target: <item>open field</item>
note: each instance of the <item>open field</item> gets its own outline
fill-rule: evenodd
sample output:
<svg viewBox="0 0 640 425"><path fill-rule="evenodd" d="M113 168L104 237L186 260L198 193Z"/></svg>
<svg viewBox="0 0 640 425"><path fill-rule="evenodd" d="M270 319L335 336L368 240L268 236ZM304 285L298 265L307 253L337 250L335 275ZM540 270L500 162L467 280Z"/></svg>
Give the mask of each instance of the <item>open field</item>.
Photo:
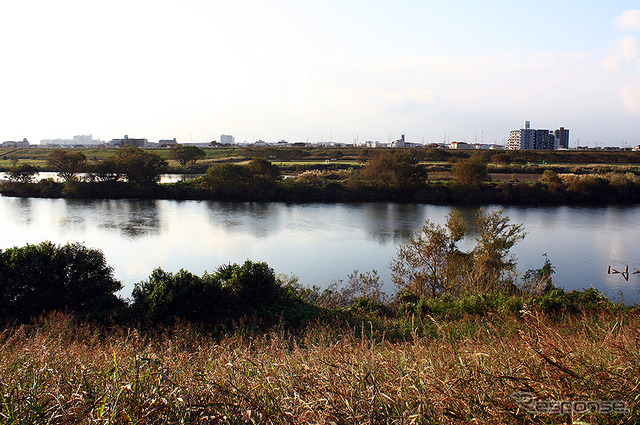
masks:
<svg viewBox="0 0 640 425"><path fill-rule="evenodd" d="M53 150L48 148L0 148L0 169L8 169L12 167L15 160L42 168L46 167L46 160ZM101 161L114 156L117 150L116 148L79 148L75 149L64 149L68 151L81 151L87 158L90 162ZM214 148L209 149L204 149L207 155L205 159L200 161L201 163L212 162L216 162L216 160L231 158L237 156L237 148ZM166 148L160 148L156 149L148 149L148 151L158 155L165 160L169 160L170 149ZM173 161L169 161L171 165L178 165Z"/></svg>
<svg viewBox="0 0 640 425"><path fill-rule="evenodd" d="M307 161L301 160L296 160L292 161L272 161L272 163L278 166L304 165L322 165L333 164L348 165L359 166L363 164L355 160L337 160L333 161L329 160L311 160Z"/></svg>
<svg viewBox="0 0 640 425"><path fill-rule="evenodd" d="M171 330L148 333L122 328L106 330L90 325L75 325L69 315L55 314L44 318L39 324L5 329L0 335L0 423L240 423L291 424L320 423L460 423L506 424L547 423L636 423L640 418L637 395L640 384L640 316L605 313L553 319L533 310L517 316L470 317L442 323L428 317L410 322L415 336L410 342L387 342L383 334L370 335L372 328L366 321L355 327L316 325L294 335L279 329L260 334L241 328L225 336L213 338L184 323ZM540 401L579 401L612 400L629 409L628 413L580 414L579 405L565 404L566 414L530 413L525 410L546 405L518 405L512 395L518 391L531 394Z"/></svg>

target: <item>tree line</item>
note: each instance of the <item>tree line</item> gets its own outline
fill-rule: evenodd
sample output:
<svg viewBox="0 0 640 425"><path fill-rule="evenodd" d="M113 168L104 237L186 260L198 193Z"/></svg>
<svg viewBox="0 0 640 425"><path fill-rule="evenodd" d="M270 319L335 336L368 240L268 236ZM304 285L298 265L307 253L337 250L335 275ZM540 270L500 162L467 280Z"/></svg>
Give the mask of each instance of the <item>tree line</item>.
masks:
<svg viewBox="0 0 640 425"><path fill-rule="evenodd" d="M112 157L96 162L89 162L81 151L54 150L47 158L48 165L56 170L63 182L48 180L33 182L37 169L30 164L17 164L8 172L9 182L0 189L4 195L25 196L93 198L115 198L138 197L174 199L218 199L252 201L343 201L385 201L439 203L559 204L566 203L637 203L640 199L640 184L635 174L615 172L559 175L549 168L536 181L521 182L514 176L507 182L490 182L488 162L480 154L457 159L444 168L450 176L443 180L434 167L427 167L413 150L382 150L358 167L329 163L320 169L304 170L284 177L282 170L266 159L257 157L241 164L232 162L216 163L208 167L204 176L180 183L158 185L160 174L166 171L167 162L156 154L135 147L127 146L117 150ZM188 166L195 164L204 154L200 148L178 146L171 150L171 157Z"/></svg>

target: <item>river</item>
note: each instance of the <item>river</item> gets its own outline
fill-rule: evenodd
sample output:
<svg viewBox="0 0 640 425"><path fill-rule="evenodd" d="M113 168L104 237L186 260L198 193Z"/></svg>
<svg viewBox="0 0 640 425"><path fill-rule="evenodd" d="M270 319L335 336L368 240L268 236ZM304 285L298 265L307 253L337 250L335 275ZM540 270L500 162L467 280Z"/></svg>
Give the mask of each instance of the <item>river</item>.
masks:
<svg viewBox="0 0 640 425"><path fill-rule="evenodd" d="M103 251L116 276L125 286L120 295L128 297L135 283L147 278L156 267L173 272L183 268L197 274L215 270L221 264L243 262L248 259L266 262L279 273L297 275L302 284L325 287L333 281L346 278L355 268L361 271L378 270L388 292L393 291L388 265L395 255L397 246L421 228L426 218L442 225L452 207L446 206L381 203L355 204L305 204L151 200L80 200L13 198L0 196L0 249L48 240L57 243L78 242ZM520 272L542 266L545 252L556 268L554 283L569 290L594 286L617 300L622 295L628 304L640 301L640 274L633 274L634 267L640 269L640 207L508 207L503 210L513 223L523 223L528 236L513 249ZM621 274L607 274L608 266L621 270L629 266L628 282ZM473 219L474 208L459 208L467 218ZM463 246L470 247L473 241L473 233ZM486 210L496 210L499 206L487 206Z"/></svg>

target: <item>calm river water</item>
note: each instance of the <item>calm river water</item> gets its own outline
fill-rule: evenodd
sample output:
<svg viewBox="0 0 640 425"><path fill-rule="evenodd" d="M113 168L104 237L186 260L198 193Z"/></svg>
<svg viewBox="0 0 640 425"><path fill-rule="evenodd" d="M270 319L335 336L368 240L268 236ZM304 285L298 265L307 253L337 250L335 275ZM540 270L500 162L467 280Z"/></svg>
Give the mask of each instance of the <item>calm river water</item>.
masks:
<svg viewBox="0 0 640 425"><path fill-rule="evenodd" d="M48 240L55 243L78 242L102 250L116 277L126 285L120 295L129 296L135 283L146 279L155 267L174 272L182 268L197 274L214 270L223 263L240 263L248 259L267 262L277 273L296 274L302 284L324 286L338 279L344 279L355 269L362 271L378 270L389 292L393 291L388 265L400 244L421 227L426 219L443 224L452 207L444 206L383 203L357 204L321 204L241 203L205 201L172 201L27 199L0 197L0 249ZM618 299L622 293L627 303L640 302L640 274L633 275L634 267L640 269L640 206L595 208L562 206L558 207L508 207L504 210L513 223L523 223L528 236L514 248L520 272L542 266L545 252L556 267L555 283L568 289L595 287ZM608 265L620 270L629 265L630 274L628 282L620 275L607 275ZM473 219L474 209L460 208L467 218ZM487 206L490 211L498 206Z"/></svg>

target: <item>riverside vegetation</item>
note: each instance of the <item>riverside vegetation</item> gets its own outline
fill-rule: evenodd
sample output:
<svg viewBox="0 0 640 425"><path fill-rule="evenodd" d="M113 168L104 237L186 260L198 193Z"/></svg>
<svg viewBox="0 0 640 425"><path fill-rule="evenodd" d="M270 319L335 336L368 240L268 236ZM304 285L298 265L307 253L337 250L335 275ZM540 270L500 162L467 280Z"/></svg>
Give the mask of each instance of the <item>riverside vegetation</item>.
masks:
<svg viewBox="0 0 640 425"><path fill-rule="evenodd" d="M383 201L437 203L561 204L568 203L637 203L640 199L640 183L638 179L640 154L636 152L549 152L515 151L509 152L481 151L472 153L434 149L354 149L350 150L279 148L230 148L204 149L179 146L170 150L145 150L129 146L113 150L93 150L90 158L81 150L53 150L39 160L13 158L12 166L7 169L8 181L0 184L0 193L7 196L89 198L223 199L249 201L340 202ZM160 174L168 170L205 174L192 180L168 184L158 184ZM45 179L35 182L34 177L39 169L55 170L63 181Z"/></svg>
<svg viewBox="0 0 640 425"><path fill-rule="evenodd" d="M478 237L472 250L462 252L458 246L470 225L454 210L443 227L426 221L422 231L401 246L391 264L397 291L394 296L384 295L377 273L354 271L345 282L336 282L326 289L303 287L293 277L277 275L266 263L228 264L200 277L184 270L172 274L157 268L148 279L135 285L130 301L114 295L122 285L115 280L100 251L77 244L57 246L48 242L0 251L0 316L6 325L0 333L0 422L14 423L434 423L637 423L640 419L637 390L640 385L640 312L637 307L612 302L594 289L566 292L552 284L553 267L548 258L540 268L518 276L510 248L525 236L523 226L511 223L500 211L487 213L477 212ZM574 410L529 412L517 403L516 394L529 394L541 401L619 401L627 410L617 413Z"/></svg>

